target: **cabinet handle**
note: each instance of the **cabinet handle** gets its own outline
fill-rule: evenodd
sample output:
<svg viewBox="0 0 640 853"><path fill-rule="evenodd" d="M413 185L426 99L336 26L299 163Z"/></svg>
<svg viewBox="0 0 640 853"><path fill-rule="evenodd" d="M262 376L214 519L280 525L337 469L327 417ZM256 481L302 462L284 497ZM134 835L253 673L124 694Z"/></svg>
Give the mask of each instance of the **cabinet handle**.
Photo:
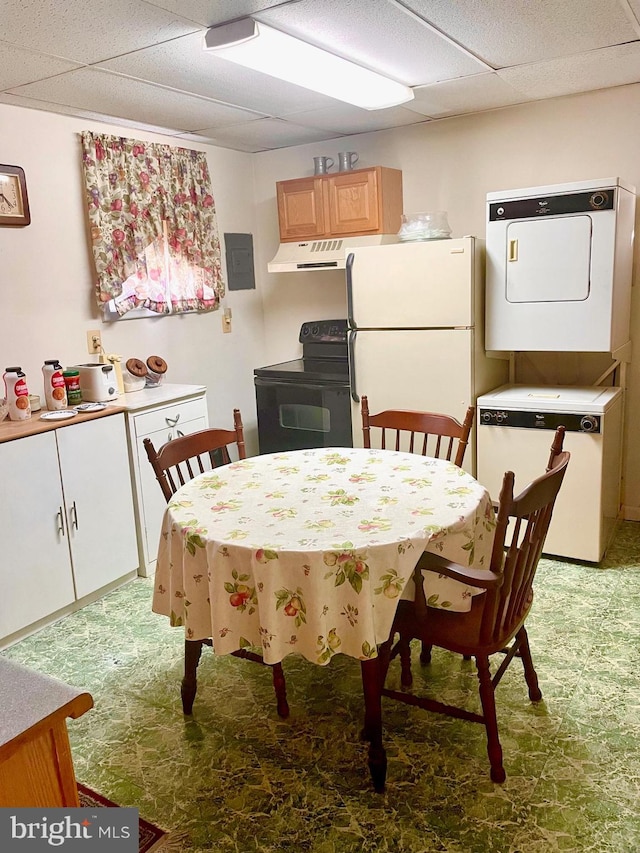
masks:
<svg viewBox="0 0 640 853"><path fill-rule="evenodd" d="M513 239L509 241L508 262L514 262L518 260L518 239Z"/></svg>
<svg viewBox="0 0 640 853"><path fill-rule="evenodd" d="M60 506L57 514L58 522L57 532L63 536L65 535L64 516L63 508Z"/></svg>
<svg viewBox="0 0 640 853"><path fill-rule="evenodd" d="M178 422L180 418L180 413L178 413L174 419L165 416L165 420L168 426L173 427L175 427Z"/></svg>
<svg viewBox="0 0 640 853"><path fill-rule="evenodd" d="M180 437L184 437L185 434L180 430L176 430L177 436Z"/></svg>
<svg viewBox="0 0 640 853"><path fill-rule="evenodd" d="M171 441L173 438L173 433L171 432L169 432L167 436L167 441Z"/></svg>
<svg viewBox="0 0 640 853"><path fill-rule="evenodd" d="M77 510L75 501L74 500L73 505L71 511L72 519L72 523L74 527L77 531L78 525Z"/></svg>

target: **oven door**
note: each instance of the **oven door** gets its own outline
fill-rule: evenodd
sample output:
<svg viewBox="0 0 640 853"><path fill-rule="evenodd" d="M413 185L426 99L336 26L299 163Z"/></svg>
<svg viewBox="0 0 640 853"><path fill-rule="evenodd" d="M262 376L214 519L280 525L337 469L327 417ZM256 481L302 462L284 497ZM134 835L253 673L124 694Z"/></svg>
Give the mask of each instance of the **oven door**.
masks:
<svg viewBox="0 0 640 853"><path fill-rule="evenodd" d="M292 450L325 447L351 447L352 441L350 391L347 385L333 385L308 382L291 382L282 380L255 377L259 446L260 454Z"/></svg>

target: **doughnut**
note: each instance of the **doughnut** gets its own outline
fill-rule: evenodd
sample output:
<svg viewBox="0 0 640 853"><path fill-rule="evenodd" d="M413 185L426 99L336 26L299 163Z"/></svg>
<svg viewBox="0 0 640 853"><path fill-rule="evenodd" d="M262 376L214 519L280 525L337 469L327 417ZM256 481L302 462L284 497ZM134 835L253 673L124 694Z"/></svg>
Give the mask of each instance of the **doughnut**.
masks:
<svg viewBox="0 0 640 853"><path fill-rule="evenodd" d="M167 370L167 364L161 357L157 356L150 356L147 360L146 364L149 369L154 373L159 374L164 374Z"/></svg>
<svg viewBox="0 0 640 853"><path fill-rule="evenodd" d="M126 367L129 372L134 376L141 377L146 377L148 372L147 367L144 362L139 359L135 358L131 358L126 361Z"/></svg>

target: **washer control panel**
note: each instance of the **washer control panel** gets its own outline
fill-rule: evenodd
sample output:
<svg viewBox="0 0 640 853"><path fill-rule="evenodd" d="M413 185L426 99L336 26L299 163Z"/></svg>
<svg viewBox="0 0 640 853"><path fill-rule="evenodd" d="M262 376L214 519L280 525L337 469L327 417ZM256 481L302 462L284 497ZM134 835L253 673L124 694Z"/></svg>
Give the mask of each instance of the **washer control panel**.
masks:
<svg viewBox="0 0 640 853"><path fill-rule="evenodd" d="M480 425L510 427L514 428L555 430L559 426L564 426L567 432L600 433L602 428L602 415L573 413L526 411L516 411L508 409L496 409L480 407L478 421Z"/></svg>

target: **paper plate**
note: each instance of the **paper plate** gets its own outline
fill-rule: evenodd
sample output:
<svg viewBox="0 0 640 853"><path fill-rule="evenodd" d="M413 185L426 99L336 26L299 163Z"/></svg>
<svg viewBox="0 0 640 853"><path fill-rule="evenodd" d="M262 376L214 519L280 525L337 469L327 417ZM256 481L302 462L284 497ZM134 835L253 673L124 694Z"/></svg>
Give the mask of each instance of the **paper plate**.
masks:
<svg viewBox="0 0 640 853"><path fill-rule="evenodd" d="M47 411L40 415L40 418L46 420L64 420L72 418L77 416L78 412L74 409L68 409L66 410L61 410Z"/></svg>

